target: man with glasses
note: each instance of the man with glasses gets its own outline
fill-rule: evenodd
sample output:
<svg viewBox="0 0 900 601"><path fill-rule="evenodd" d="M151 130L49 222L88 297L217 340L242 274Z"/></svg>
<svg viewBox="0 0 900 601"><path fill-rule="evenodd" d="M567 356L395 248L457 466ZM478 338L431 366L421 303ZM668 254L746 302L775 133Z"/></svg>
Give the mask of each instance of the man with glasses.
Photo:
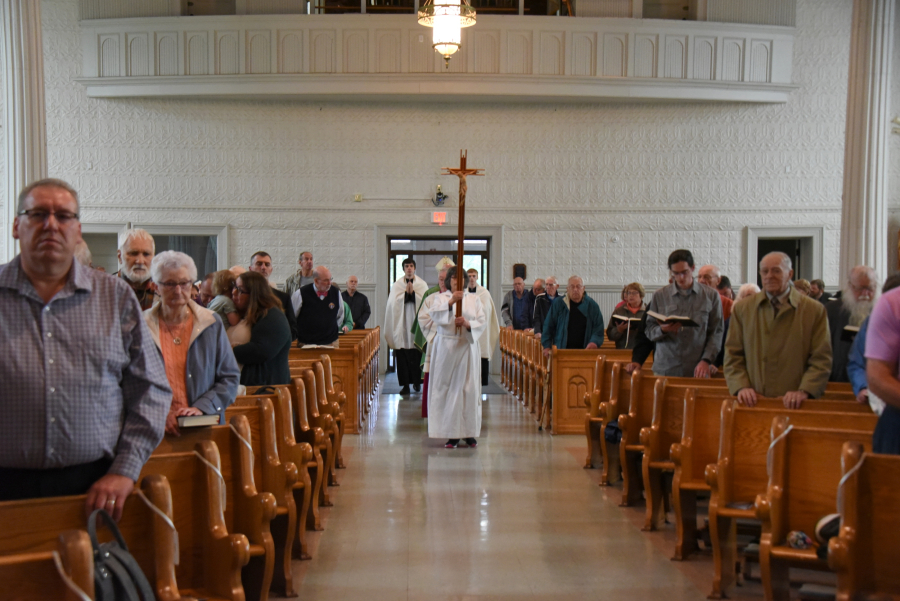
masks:
<svg viewBox="0 0 900 601"><path fill-rule="evenodd" d="M552 345L556 345L558 349L596 349L602 345L604 336L604 320L598 304L584 293L584 283L581 277L573 275L569 278L565 296L558 302L552 303L541 340L544 358L550 355Z"/></svg>
<svg viewBox="0 0 900 601"><path fill-rule="evenodd" d="M61 180L45 179L26 186L18 196L17 215L13 224L13 237L20 241L21 253L0 270L0 378L5 388L3 399L4 420L0 420L0 500L86 494L86 509L104 508L118 519L145 462L161 440L172 395L161 358L155 347L135 296L125 282L79 264L74 258L74 249L81 236L77 192Z"/></svg>
<svg viewBox="0 0 900 601"><path fill-rule="evenodd" d="M283 292L270 282L269 283L274 295L281 301L283 311L287 317L291 332L292 341L297 339L298 335L298 330L295 317L296 311L292 304L291 296L285 292ZM273 269L273 265L271 257L266 251L258 251L252 255L249 270L259 273L265 277L268 282Z"/></svg>
<svg viewBox="0 0 900 601"><path fill-rule="evenodd" d="M298 345L322 345L339 347L339 333L342 329L345 313L343 300L337 288L332 285L332 274L326 266L319 266L314 269L315 277L313 283L303 286L293 294L292 302L296 309L296 320L299 333Z"/></svg>
<svg viewBox="0 0 900 601"><path fill-rule="evenodd" d="M119 270L116 275L128 283L140 303L142 310L146 310L152 307L156 299L155 286L150 277L150 265L155 253L155 242L152 236L145 229L133 228L125 231L119 238L119 246L117 252Z"/></svg>
<svg viewBox="0 0 900 601"><path fill-rule="evenodd" d="M832 369L829 381L836 382L850 382L847 367L850 351L856 330L846 330L847 327L858 328L871 313L878 296L878 279L874 269L860 264L852 269L846 282L842 288L840 299L828 302L825 306L828 319L833 355Z"/></svg>
<svg viewBox="0 0 900 601"><path fill-rule="evenodd" d="M790 257L782 252L771 252L760 261L759 270L764 289L753 296L745 298L735 305L725 346L724 374L731 394L743 405L755 406L758 396L783 398L784 405L789 408L799 408L805 399L818 397L824 392L831 369L832 357L826 313L822 304L798 291L791 284L793 273Z"/></svg>
<svg viewBox="0 0 900 601"><path fill-rule="evenodd" d="M690 250L680 249L670 253L667 264L673 282L654 293L648 309L645 332L648 339L656 343L653 364L654 374L667 376L709 378L711 368L722 344L723 326L722 304L718 292L694 279L695 263ZM679 322L661 323L651 315L651 311L661 315L687 317L696 323L697 327L686 327Z"/></svg>

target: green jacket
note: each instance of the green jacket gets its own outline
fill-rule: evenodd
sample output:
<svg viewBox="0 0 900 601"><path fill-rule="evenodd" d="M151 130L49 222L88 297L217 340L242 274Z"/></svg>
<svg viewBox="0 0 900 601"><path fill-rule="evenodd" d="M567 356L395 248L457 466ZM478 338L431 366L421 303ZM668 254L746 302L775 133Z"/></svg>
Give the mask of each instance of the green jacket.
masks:
<svg viewBox="0 0 900 601"><path fill-rule="evenodd" d="M346 327L348 328L348 332L353 330L353 317L349 306L344 300L344 321L341 328Z"/></svg>
<svg viewBox="0 0 900 601"><path fill-rule="evenodd" d="M550 311L543 325L541 341L544 348L550 348L555 344L559 350L567 348L568 325L570 305L570 300L567 293L563 298L552 303ZM604 339L604 323L602 313L596 301L585 295L578 308L581 313L586 316L585 340L580 348L584 348L591 342L595 343L599 348L602 344Z"/></svg>

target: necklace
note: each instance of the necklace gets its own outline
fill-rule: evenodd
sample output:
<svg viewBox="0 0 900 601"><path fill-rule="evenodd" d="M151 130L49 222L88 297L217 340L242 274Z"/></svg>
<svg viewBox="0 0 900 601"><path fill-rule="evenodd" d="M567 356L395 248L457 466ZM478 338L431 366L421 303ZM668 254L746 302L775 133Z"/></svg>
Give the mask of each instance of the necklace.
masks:
<svg viewBox="0 0 900 601"><path fill-rule="evenodd" d="M162 317L160 319L166 329L173 338L173 344L180 345L182 341L180 336L176 336L170 327ZM186 322L182 322L176 326L180 334Z"/></svg>

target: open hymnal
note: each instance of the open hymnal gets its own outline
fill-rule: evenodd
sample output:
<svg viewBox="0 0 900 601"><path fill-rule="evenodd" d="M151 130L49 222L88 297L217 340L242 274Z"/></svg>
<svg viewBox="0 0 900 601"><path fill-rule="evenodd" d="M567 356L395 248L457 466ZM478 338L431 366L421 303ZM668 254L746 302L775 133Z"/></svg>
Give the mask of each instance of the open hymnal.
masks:
<svg viewBox="0 0 900 601"><path fill-rule="evenodd" d="M859 326L846 325L843 329L841 335L841 340L843 341L852 342L855 338L860 329Z"/></svg>
<svg viewBox="0 0 900 601"><path fill-rule="evenodd" d="M304 349L326 348L332 349L336 347L329 345L317 345L307 344L309 345L304 345L299 348Z"/></svg>
<svg viewBox="0 0 900 601"><path fill-rule="evenodd" d="M177 423L179 428L186 428L218 425L220 420L219 415L216 414L212 415L203 415L181 416L177 417Z"/></svg>
<svg viewBox="0 0 900 601"><path fill-rule="evenodd" d="M679 323L685 327L699 327L699 325L689 317L681 316L665 316L653 311L647 311L647 315L655 318L660 324Z"/></svg>
<svg viewBox="0 0 900 601"><path fill-rule="evenodd" d="M626 322L639 322L643 320L641 318L633 317L628 317L620 315L613 315L612 317L615 319Z"/></svg>

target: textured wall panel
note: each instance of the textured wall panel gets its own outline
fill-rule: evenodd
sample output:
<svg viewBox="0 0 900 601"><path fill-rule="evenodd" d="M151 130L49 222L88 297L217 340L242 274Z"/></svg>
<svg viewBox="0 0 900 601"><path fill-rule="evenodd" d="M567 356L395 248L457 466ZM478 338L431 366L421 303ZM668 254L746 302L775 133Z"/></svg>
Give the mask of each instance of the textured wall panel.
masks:
<svg viewBox="0 0 900 601"><path fill-rule="evenodd" d="M208 36L207 32L185 32L185 58L186 68L185 70L187 75L205 75L209 73L209 63Z"/></svg>
<svg viewBox="0 0 900 601"><path fill-rule="evenodd" d="M412 73L429 73L434 71L434 58L435 52L432 46L432 33L420 29L418 30L412 30L409 35L409 71Z"/></svg>
<svg viewBox="0 0 900 601"><path fill-rule="evenodd" d="M475 73L500 73L500 33L496 30L489 30L479 29L471 32L473 59L473 69Z"/></svg>
<svg viewBox="0 0 900 601"><path fill-rule="evenodd" d="M305 2L301 2L297 0L243 0L246 7L246 14L301 14L305 12Z"/></svg>
<svg viewBox="0 0 900 601"><path fill-rule="evenodd" d="M271 33L270 30L246 31L246 73L260 74L272 72L271 55Z"/></svg>
<svg viewBox="0 0 900 601"><path fill-rule="evenodd" d="M239 31L220 31L215 34L216 41L215 64L215 73L219 75L225 75L240 73L240 64Z"/></svg>
<svg viewBox="0 0 900 601"><path fill-rule="evenodd" d="M575 14L579 17L633 17L632 0L578 0L575 9Z"/></svg>
<svg viewBox="0 0 900 601"><path fill-rule="evenodd" d="M647 77L654 78L658 76L658 53L659 35L654 35L640 34L635 36L635 58L634 77Z"/></svg>
<svg viewBox="0 0 900 601"><path fill-rule="evenodd" d="M603 69L602 75L608 77L625 77L627 74L627 62L628 58L627 54L628 36L623 34L603 34L603 60L602 58Z"/></svg>
<svg viewBox="0 0 900 601"><path fill-rule="evenodd" d="M547 75L561 75L565 74L565 32L541 32L540 37L540 54L541 73Z"/></svg>
<svg viewBox="0 0 900 601"><path fill-rule="evenodd" d="M279 31L278 56L278 73L303 73L303 31L287 31Z"/></svg>
<svg viewBox="0 0 900 601"><path fill-rule="evenodd" d="M687 63L688 59L687 46L688 41L687 36L671 36L667 35L665 38L665 66L664 77L668 78L683 79L687 78Z"/></svg>
<svg viewBox="0 0 900 601"><path fill-rule="evenodd" d="M120 18L179 16L178 3L171 0L134 0L130 1L122 0L80 0L80 19Z"/></svg>
<svg viewBox="0 0 900 601"><path fill-rule="evenodd" d="M710 37L695 37L694 42L693 71L693 78L700 80L715 80L716 56L716 46L717 42L716 38Z"/></svg>
<svg viewBox="0 0 900 601"><path fill-rule="evenodd" d="M709 21L774 25L795 26L796 0L707 0L707 16Z"/></svg>
<svg viewBox="0 0 900 601"><path fill-rule="evenodd" d="M722 79L726 81L743 81L744 59L744 39L725 38L723 41L723 54Z"/></svg>
<svg viewBox="0 0 900 601"><path fill-rule="evenodd" d="M137 33L135 34L126 34L127 45L126 66L126 76L148 76L150 73L150 60L148 36L146 33Z"/></svg>
<svg viewBox="0 0 900 601"><path fill-rule="evenodd" d="M368 30L345 30L343 33L344 46L343 47L343 72L348 73L364 73L369 71L368 64Z"/></svg>
<svg viewBox="0 0 900 601"><path fill-rule="evenodd" d="M400 61L401 51L401 30L376 30L376 72L383 73L393 73L400 72L401 65Z"/></svg>
<svg viewBox="0 0 900 601"><path fill-rule="evenodd" d="M572 74L578 76L596 76L597 42L597 37L596 33L590 32L574 32L572 38L573 51L572 64Z"/></svg>
<svg viewBox="0 0 900 601"><path fill-rule="evenodd" d="M511 74L531 74L533 70L532 53L532 31L509 31L507 43L507 72Z"/></svg>
<svg viewBox="0 0 900 601"><path fill-rule="evenodd" d="M118 33L109 35L102 35L99 37L100 57L100 67L99 71L101 77L115 77L121 75L119 50L120 44Z"/></svg>
<svg viewBox="0 0 900 601"><path fill-rule="evenodd" d="M751 44L749 81L756 82L769 82L771 79L771 58L772 42L767 40L753 40Z"/></svg>
<svg viewBox="0 0 900 601"><path fill-rule="evenodd" d="M159 33L155 34L156 60L156 74L160 76L167 76L178 75L178 47L177 34L173 32Z"/></svg>
<svg viewBox="0 0 900 601"><path fill-rule="evenodd" d="M335 71L335 30L310 30L310 72L315 73L330 73Z"/></svg>

